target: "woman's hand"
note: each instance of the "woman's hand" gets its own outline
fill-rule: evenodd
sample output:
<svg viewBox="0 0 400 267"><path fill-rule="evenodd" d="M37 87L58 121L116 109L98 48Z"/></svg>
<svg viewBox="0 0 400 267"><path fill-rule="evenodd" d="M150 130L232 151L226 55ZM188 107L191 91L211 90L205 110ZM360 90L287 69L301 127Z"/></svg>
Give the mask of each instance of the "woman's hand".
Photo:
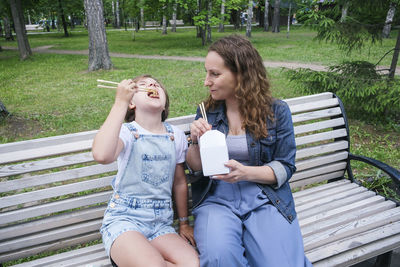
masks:
<svg viewBox="0 0 400 267"><path fill-rule="evenodd" d="M199 118L199 119L193 122L190 127L191 139L194 142L198 142L198 138L202 136L205 132L211 130L212 128L212 126L206 122L203 118Z"/></svg>
<svg viewBox="0 0 400 267"><path fill-rule="evenodd" d="M247 180L249 176L248 170L248 166L246 166L240 163L235 160L230 160L224 165L230 169L230 172L227 174L215 175L211 178L216 179L231 183L235 183L239 181Z"/></svg>
<svg viewBox="0 0 400 267"><path fill-rule="evenodd" d="M136 83L133 82L132 79L127 79L129 80L124 80L119 83L117 88L115 102L118 103L122 103L129 104L131 101L135 93L137 92L138 88L136 84Z"/></svg>
<svg viewBox="0 0 400 267"><path fill-rule="evenodd" d="M195 240L194 239L194 235L193 228L187 223L183 224L180 224L179 227L179 233L182 238L186 240L192 244L192 246L196 246Z"/></svg>

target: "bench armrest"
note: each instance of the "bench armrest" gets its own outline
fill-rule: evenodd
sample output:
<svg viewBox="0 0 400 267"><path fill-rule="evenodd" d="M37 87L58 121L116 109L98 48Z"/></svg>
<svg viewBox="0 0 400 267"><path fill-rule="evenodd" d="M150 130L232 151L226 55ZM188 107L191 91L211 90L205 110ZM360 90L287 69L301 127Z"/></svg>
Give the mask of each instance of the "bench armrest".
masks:
<svg viewBox="0 0 400 267"><path fill-rule="evenodd" d="M378 160L363 156L356 155L349 153L349 160L356 160L364 162L378 168L388 174L391 178L396 184L396 185L400 187L400 171Z"/></svg>

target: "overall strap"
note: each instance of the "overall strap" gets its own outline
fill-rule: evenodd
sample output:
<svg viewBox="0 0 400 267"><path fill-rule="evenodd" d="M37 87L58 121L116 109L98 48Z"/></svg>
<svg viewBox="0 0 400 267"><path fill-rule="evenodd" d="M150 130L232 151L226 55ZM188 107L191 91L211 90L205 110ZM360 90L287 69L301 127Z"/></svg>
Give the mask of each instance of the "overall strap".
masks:
<svg viewBox="0 0 400 267"><path fill-rule="evenodd" d="M169 134L173 134L174 132L172 127L169 123L165 122L164 121L164 125L166 129Z"/></svg>
<svg viewBox="0 0 400 267"><path fill-rule="evenodd" d="M137 129L131 124L133 123L124 123L125 126L132 132L137 132Z"/></svg>

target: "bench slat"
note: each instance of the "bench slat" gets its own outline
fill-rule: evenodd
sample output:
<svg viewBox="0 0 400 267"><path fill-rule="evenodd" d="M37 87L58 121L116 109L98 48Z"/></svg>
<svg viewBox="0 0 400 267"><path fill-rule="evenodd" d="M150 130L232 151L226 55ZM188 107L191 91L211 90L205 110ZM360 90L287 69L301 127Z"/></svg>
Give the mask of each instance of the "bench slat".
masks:
<svg viewBox="0 0 400 267"><path fill-rule="evenodd" d="M91 148L92 144L92 140L85 140L71 143L63 144L52 146L43 147L21 151L10 152L6 154L0 154L0 164L4 164L13 162L30 160L38 158L46 157L64 154L69 153L73 153L87 150Z"/></svg>
<svg viewBox="0 0 400 267"><path fill-rule="evenodd" d="M304 145L306 144L310 144L322 141L338 138L347 136L347 130L345 129L339 129L335 130L326 132L313 134L299 137L295 138L296 146Z"/></svg>
<svg viewBox="0 0 400 267"><path fill-rule="evenodd" d="M306 121L321 119L341 115L342 113L340 107L334 107L336 108L331 108L323 110L316 111L298 114L292 116L292 119L293 123L305 122Z"/></svg>
<svg viewBox="0 0 400 267"><path fill-rule="evenodd" d="M322 182L332 179L341 178L343 178L344 172L342 171L336 171L338 172L334 172L322 175L311 177L302 180L290 182L290 185L291 189L299 188L305 186Z"/></svg>
<svg viewBox="0 0 400 267"><path fill-rule="evenodd" d="M387 225L362 233L356 235L343 240L340 240L331 244L326 245L310 251L307 254L309 260L313 262L321 260L330 256L331 255L335 255L350 249L356 248L361 246L390 236L395 235L400 233L400 222L394 222L394 223Z"/></svg>
<svg viewBox="0 0 400 267"><path fill-rule="evenodd" d="M303 125L300 125L294 126L294 131L295 135L307 133L316 131L345 125L344 120L343 118L335 118L337 119L332 119L321 121L316 122Z"/></svg>
<svg viewBox="0 0 400 267"><path fill-rule="evenodd" d="M324 166L297 172L292 176L291 181L292 182L293 182L314 176L322 175L326 173L329 173L342 170L343 172L347 166L347 162L343 161L345 162L339 162L331 164L324 165Z"/></svg>
<svg viewBox="0 0 400 267"><path fill-rule="evenodd" d="M74 236L78 236L82 234L85 234L93 232L98 232L102 223L102 218L99 219L79 224L76 224L44 232L40 232L36 234L31 235L20 238L11 239L11 240L0 243L0 253L5 253L27 247L31 247L45 243L61 240L67 238Z"/></svg>
<svg viewBox="0 0 400 267"><path fill-rule="evenodd" d="M337 226L323 232L312 235L307 237L303 240L305 249L310 250L329 243L351 236L379 227L389 224L395 221L400 221L400 208L396 208L394 209L386 210L382 212L370 215L370 216L361 218L357 220L353 220Z"/></svg>
<svg viewBox="0 0 400 267"><path fill-rule="evenodd" d="M31 262L23 263L15 266L22 267L29 267L33 266L37 267L42 266L51 266L54 264L60 264L63 261L68 260L72 258L84 256L99 252L104 251L104 255L106 255L103 244L99 244L91 246L82 248L81 248L77 250L74 250L63 253L58 254L44 258L33 261L35 262ZM34 263L34 265L31 264Z"/></svg>
<svg viewBox="0 0 400 267"><path fill-rule="evenodd" d="M15 175L23 174L31 172L47 170L48 169L63 167L72 165L77 164L86 163L94 161L93 157L91 152L82 153L64 156L36 161L18 164L12 165L7 165L0 168L0 178Z"/></svg>
<svg viewBox="0 0 400 267"><path fill-rule="evenodd" d="M112 172L117 170L117 166L116 162L106 165L98 164L80 168L46 174L25 178L21 178L19 179L2 182L2 187L0 188L0 192L6 192L26 188L58 182L68 181L74 179L86 177L104 173Z"/></svg>
<svg viewBox="0 0 400 267"><path fill-rule="evenodd" d="M284 100L289 106L312 102L322 100L333 98L333 93L329 92L326 92L317 94L310 95L297 97L286 99Z"/></svg>
<svg viewBox="0 0 400 267"><path fill-rule="evenodd" d="M322 100L310 102L302 104L292 105L289 106L291 113L294 114L303 112L307 112L317 110L329 108L338 106L339 104L338 99L336 98L332 98L330 99Z"/></svg>
<svg viewBox="0 0 400 267"><path fill-rule="evenodd" d="M81 192L88 190L96 189L105 187L110 186L112 179L115 177L113 176L106 177L84 181L65 185L58 186L40 190L4 197L0 203L0 208L3 208L22 204L32 202L38 201L50 198L55 197Z"/></svg>
<svg viewBox="0 0 400 267"><path fill-rule="evenodd" d="M23 258L40 253L46 251L56 250L76 245L87 243L91 241L98 240L101 238L101 234L97 231L89 235L74 237L67 240L58 241L53 243L49 243L43 244L39 246L32 247L20 250L7 254L0 255L0 262L3 262ZM27 262L28 266L32 266L31 263ZM43 265L46 266L48 265Z"/></svg>
<svg viewBox="0 0 400 267"><path fill-rule="evenodd" d="M337 141L337 142L326 144L310 147L299 149L297 150L296 155L296 160L300 159L313 156L331 152L335 152L340 150L344 150L348 148L348 142L346 141Z"/></svg>
<svg viewBox="0 0 400 267"><path fill-rule="evenodd" d="M305 190L298 191L294 193L293 194L294 199L308 195L311 195L317 192L318 192L331 189L336 187L337 186L342 186L345 184L349 184L351 183L350 180L346 179L342 179L340 180L328 183L313 187L305 189Z"/></svg>
<svg viewBox="0 0 400 267"><path fill-rule="evenodd" d="M0 240L5 240L44 231L54 229L56 228L92 220L102 218L107 205L100 205L102 206L88 208L83 210L71 212L34 221L2 228L0 230Z"/></svg>
<svg viewBox="0 0 400 267"><path fill-rule="evenodd" d="M385 253L394 249L395 248L400 246L400 235L395 235L390 237L381 239L369 244L353 249L345 251L338 255L335 255L314 263L313 264L314 267L341 266L351 266L358 263L362 262L368 259Z"/></svg>
<svg viewBox="0 0 400 267"><path fill-rule="evenodd" d="M343 151L335 153L324 156L321 156L309 159L303 160L297 160L295 164L297 169L296 172L298 172L312 168L340 161L345 160L348 158L348 152L346 151Z"/></svg>
<svg viewBox="0 0 400 267"><path fill-rule="evenodd" d="M106 191L85 196L72 198L55 202L47 203L39 206L35 206L27 208L20 209L0 214L0 220L1 224L6 224L14 222L48 214L72 209L96 204L106 202L111 198L112 192L110 191Z"/></svg>

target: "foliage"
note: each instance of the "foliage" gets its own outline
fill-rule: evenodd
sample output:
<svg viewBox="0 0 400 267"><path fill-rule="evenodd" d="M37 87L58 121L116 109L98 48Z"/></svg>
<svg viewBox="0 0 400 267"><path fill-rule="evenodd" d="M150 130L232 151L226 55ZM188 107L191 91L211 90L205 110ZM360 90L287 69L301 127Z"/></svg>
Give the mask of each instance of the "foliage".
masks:
<svg viewBox="0 0 400 267"><path fill-rule="evenodd" d="M288 70L287 74L290 80L304 93L317 93L331 91L340 97L350 112L357 115L369 119L373 118L380 119L398 120L400 112L400 79L389 81L375 70L375 65L365 61L355 61L353 62L346 62L330 67L328 72L320 72L307 69L292 70Z"/></svg>

